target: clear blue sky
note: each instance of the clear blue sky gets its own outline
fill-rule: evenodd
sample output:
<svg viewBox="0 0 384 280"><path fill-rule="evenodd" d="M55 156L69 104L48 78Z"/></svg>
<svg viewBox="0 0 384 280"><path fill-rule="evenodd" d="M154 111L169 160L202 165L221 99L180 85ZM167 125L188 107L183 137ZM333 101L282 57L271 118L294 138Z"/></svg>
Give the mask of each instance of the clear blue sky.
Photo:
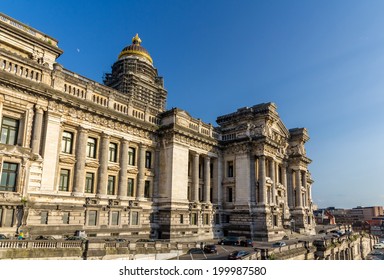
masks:
<svg viewBox="0 0 384 280"><path fill-rule="evenodd" d="M58 61L66 68L101 83L103 73L109 72L120 51L131 42L131 38L138 32L142 40L142 44L150 53L168 91L168 108L177 107L187 110L192 116L214 124L217 116L233 112L238 108L271 101L277 104L279 113L287 128L307 127L311 138L307 145L307 154L313 161L310 167L314 183L312 192L314 202L321 207L331 206L349 208L357 206L384 205L384 128L384 16L384 1L255 1L201 1L197 0L163 1L84 1L80 0L51 1L3 0L0 4L0 11L59 40L59 47L65 51Z"/></svg>

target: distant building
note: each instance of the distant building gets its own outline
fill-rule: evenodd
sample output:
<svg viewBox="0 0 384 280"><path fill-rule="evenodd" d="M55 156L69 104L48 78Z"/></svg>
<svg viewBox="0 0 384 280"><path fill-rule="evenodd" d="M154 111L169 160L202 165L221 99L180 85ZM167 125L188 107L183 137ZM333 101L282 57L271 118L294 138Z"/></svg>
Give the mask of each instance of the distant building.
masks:
<svg viewBox="0 0 384 280"><path fill-rule="evenodd" d="M313 181L307 166L312 162L306 155L305 144L309 139L306 128L287 129L280 118L275 103L266 103L244 108L217 118L218 128L193 117L187 112L176 108L166 110L167 92L149 53L142 45L138 34L132 40L132 44L122 49L110 73L105 76L103 85L62 67L56 60L63 52L58 46L58 40L0 13L0 114L1 132L0 155L1 173L0 196L0 232L13 233L22 228L32 235L48 234L57 235L73 234L76 230L84 231L90 236L111 236L123 235L133 239L145 237L194 240L217 237L229 234L243 235L262 240L281 239L289 226L299 232L314 233L315 224L312 212L311 190Z"/></svg>

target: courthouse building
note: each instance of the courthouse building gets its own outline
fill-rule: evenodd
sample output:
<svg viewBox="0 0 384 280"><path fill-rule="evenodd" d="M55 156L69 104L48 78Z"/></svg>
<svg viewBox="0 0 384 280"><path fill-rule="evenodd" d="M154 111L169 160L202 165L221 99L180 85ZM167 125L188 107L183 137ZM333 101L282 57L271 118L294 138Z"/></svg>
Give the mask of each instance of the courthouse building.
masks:
<svg viewBox="0 0 384 280"><path fill-rule="evenodd" d="M203 122L181 109L175 108L168 110L166 106L167 92L149 53L142 45L138 34L133 38L131 44L122 50L101 84L64 68L55 61L63 52L58 46L57 40L4 14L0 14L0 114L1 132L0 155L0 233L11 235L22 229L31 236L46 234L59 236L72 235L79 229L92 236L124 236L131 239L152 238L200 240L228 235L240 235L262 240L277 240L291 230L304 233L313 233L315 225L312 210L311 189L312 181L308 168L310 161L304 147L309 138L306 128L287 129L278 115L275 103L266 103L240 109L217 118L217 127Z"/></svg>

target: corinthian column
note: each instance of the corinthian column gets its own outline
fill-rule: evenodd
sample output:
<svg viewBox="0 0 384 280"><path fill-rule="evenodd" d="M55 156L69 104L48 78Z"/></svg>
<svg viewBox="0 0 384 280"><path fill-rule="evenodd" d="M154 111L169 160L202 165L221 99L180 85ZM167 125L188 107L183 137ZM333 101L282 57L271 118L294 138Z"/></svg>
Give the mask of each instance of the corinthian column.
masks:
<svg viewBox="0 0 384 280"><path fill-rule="evenodd" d="M128 158L128 153L129 141L125 139L122 139L121 143L120 160L119 184L118 189L118 195L119 197L123 197L127 196L127 178Z"/></svg>
<svg viewBox="0 0 384 280"><path fill-rule="evenodd" d="M78 135L78 139L76 149L76 154L75 175L74 181L75 181L73 193L75 195L81 195L84 193L85 181L85 172L86 152L86 148L88 136L88 130L87 130L80 126L79 128Z"/></svg>
<svg viewBox="0 0 384 280"><path fill-rule="evenodd" d="M98 189L97 193L101 196L106 196L107 192L108 176L108 160L109 144L109 140L110 136L108 135L103 133L101 139L100 151L99 164L100 162L99 170L99 174Z"/></svg>
<svg viewBox="0 0 384 280"><path fill-rule="evenodd" d="M36 154L40 154L40 146L42 130L43 120L43 114L44 112L40 106L35 106L35 113L33 130L32 143L31 147L32 149L32 153Z"/></svg>
<svg viewBox="0 0 384 280"><path fill-rule="evenodd" d="M204 191L204 201L206 202L210 202L210 188L211 184L210 175L211 174L210 169L210 159L207 155L205 158L205 175L204 186L205 184Z"/></svg>

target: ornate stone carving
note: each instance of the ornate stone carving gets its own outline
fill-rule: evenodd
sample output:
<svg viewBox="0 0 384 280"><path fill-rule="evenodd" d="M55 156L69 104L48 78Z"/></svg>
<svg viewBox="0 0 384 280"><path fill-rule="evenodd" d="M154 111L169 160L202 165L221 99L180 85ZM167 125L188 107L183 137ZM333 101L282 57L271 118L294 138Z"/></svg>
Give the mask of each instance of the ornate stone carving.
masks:
<svg viewBox="0 0 384 280"><path fill-rule="evenodd" d="M76 163L76 159L72 156L60 155L59 157L59 161L62 163L68 164L72 164Z"/></svg>

